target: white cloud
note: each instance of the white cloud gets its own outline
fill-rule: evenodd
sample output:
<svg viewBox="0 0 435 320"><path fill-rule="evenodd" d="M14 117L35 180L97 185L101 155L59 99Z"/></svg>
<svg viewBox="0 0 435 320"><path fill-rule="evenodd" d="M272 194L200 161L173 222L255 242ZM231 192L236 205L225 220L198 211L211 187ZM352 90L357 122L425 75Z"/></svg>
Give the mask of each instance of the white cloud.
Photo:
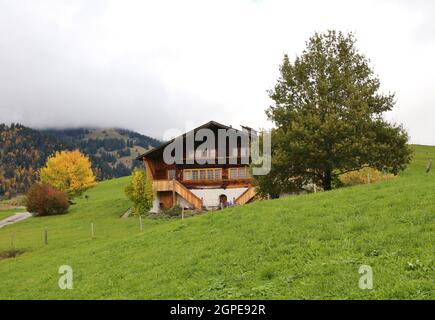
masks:
<svg viewBox="0 0 435 320"><path fill-rule="evenodd" d="M186 122L202 123L212 119L221 122L235 125L244 124L256 127L269 127L264 111L270 103L266 91L272 88L278 76L278 67L285 52L292 58L301 52L308 37L316 31L323 31L330 28L356 32L359 48L371 59L385 90L397 92L397 110L388 115L389 119L404 123L415 143L435 144L431 122L435 116L434 105L435 63L433 58L435 51L435 6L429 1L329 1L313 0L296 3L288 1L90 1L0 1L0 122L18 121L31 126L67 126L94 125L126 127L159 137L168 127L184 128Z"/></svg>

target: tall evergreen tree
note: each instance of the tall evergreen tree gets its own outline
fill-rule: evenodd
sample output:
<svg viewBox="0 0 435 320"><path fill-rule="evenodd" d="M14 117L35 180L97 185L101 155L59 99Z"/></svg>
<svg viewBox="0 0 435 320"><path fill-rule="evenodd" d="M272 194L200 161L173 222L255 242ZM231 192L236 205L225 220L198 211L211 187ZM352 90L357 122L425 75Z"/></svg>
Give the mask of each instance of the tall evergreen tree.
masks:
<svg viewBox="0 0 435 320"><path fill-rule="evenodd" d="M285 54L280 70L280 76L275 87L269 93L274 103L265 113L275 124L273 147L273 167L272 176L287 185L289 180L300 186L309 183L315 183L325 190L331 190L334 180L342 173L360 169L367 166L396 174L405 168L411 159L411 151L407 144L409 137L401 125L391 124L384 120L383 114L393 109L395 102L394 94L380 94L380 82L370 66L368 59L355 48L355 35L332 31L321 34L317 33L307 41L307 48L292 62Z"/></svg>

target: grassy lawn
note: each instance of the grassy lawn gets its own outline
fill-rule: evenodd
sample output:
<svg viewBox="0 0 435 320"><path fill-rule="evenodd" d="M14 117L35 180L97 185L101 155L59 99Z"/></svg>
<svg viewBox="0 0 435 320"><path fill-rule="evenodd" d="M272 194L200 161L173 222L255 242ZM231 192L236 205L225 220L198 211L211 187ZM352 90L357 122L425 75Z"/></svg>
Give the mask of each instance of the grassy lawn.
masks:
<svg viewBox="0 0 435 320"><path fill-rule="evenodd" d="M0 260L0 299L110 299L148 299L171 298L179 299L236 298L255 299L434 299L435 170L428 175L423 174L429 158L435 159L435 147L415 146L416 154L413 164L400 178L385 182L278 200L264 201L182 220L144 220L144 231L140 232L138 218L120 219L119 215L130 206L122 191L129 177L103 182L88 192L89 199L79 199L67 215L41 218L35 217L0 229L0 251L10 248L12 236L15 247L27 251L16 258ZM60 290L58 286L60 265L70 265L74 272L74 290ZM362 290L358 288L359 268L363 264L372 266L374 290ZM95 223L96 239L90 237L90 222ZM44 245L44 227L48 229L48 245Z"/></svg>
<svg viewBox="0 0 435 320"><path fill-rule="evenodd" d="M27 210L24 208L15 208L11 209L7 209L1 210L0 208L0 220L2 220L11 216L15 214L16 213L24 212Z"/></svg>

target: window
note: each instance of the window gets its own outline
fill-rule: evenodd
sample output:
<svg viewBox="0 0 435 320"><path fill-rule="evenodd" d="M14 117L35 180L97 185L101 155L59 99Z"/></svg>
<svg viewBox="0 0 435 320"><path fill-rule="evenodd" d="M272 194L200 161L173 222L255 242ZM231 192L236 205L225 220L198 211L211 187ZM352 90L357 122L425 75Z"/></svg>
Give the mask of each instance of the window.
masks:
<svg viewBox="0 0 435 320"><path fill-rule="evenodd" d="M206 171L204 170L199 170L200 176L200 180L205 180L206 178Z"/></svg>
<svg viewBox="0 0 435 320"><path fill-rule="evenodd" d="M230 168L229 171L229 178L232 179L246 179L250 178L250 173L248 168L246 167L241 167L237 168Z"/></svg>
<svg viewBox="0 0 435 320"><path fill-rule="evenodd" d="M236 168L231 168L229 172L229 175L231 179L235 179L238 178L238 169Z"/></svg>
<svg viewBox="0 0 435 320"><path fill-rule="evenodd" d="M246 169L244 168L240 168L238 171L238 177L241 179L245 179L247 177L246 174Z"/></svg>
<svg viewBox="0 0 435 320"><path fill-rule="evenodd" d="M200 180L220 180L222 176L222 169L220 168L212 168L208 169L193 169L183 170L183 179L186 180L193 180L191 181Z"/></svg>
<svg viewBox="0 0 435 320"><path fill-rule="evenodd" d="M192 180L198 180L199 176L198 174L198 170L193 170L192 173Z"/></svg>
<svg viewBox="0 0 435 320"><path fill-rule="evenodd" d="M210 169L208 170L207 171L207 179L209 180L213 180L214 178L214 171Z"/></svg>

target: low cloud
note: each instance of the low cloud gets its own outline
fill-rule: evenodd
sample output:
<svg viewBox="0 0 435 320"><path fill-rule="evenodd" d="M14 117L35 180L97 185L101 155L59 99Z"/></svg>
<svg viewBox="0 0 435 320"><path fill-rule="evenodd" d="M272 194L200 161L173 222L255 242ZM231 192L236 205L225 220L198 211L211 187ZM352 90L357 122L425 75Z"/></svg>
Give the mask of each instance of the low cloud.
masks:
<svg viewBox="0 0 435 320"><path fill-rule="evenodd" d="M278 76L278 67L285 52L292 58L301 52L308 37L316 31L322 31L330 28L356 32L359 47L371 60L383 83L383 90L397 92L397 109L386 116L391 120L403 123L410 133L414 143L435 144L431 120L435 117L435 96L432 91L435 84L435 37L435 8L431 1L327 1L307 1L297 4L286 1L40 1L23 0L13 1L0 0L0 122L19 122L33 127L76 126L112 126L130 128L159 138L169 128L184 129L186 122L196 125L212 120L234 125L244 124L254 127L271 127L263 111L271 104L266 91L272 88Z"/></svg>

